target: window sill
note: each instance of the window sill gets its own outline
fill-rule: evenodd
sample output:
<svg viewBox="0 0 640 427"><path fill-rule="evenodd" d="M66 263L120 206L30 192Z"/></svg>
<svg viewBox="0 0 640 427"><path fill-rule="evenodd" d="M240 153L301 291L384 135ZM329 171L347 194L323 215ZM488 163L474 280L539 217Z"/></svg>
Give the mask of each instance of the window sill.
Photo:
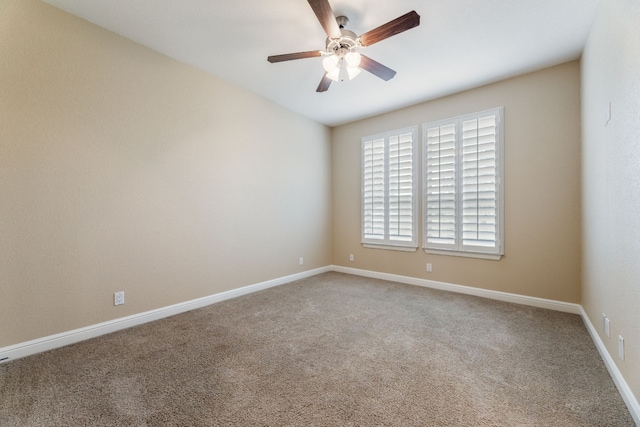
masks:
<svg viewBox="0 0 640 427"><path fill-rule="evenodd" d="M430 254L464 257L470 258L483 259L499 261L502 258L503 254L478 253L472 252L465 252L457 251L443 250L423 248L425 253Z"/></svg>
<svg viewBox="0 0 640 427"><path fill-rule="evenodd" d="M385 244L380 244L362 243L362 246L366 248L377 249L391 250L400 251L411 252L415 252L418 248L417 246L413 247L402 246L398 246Z"/></svg>

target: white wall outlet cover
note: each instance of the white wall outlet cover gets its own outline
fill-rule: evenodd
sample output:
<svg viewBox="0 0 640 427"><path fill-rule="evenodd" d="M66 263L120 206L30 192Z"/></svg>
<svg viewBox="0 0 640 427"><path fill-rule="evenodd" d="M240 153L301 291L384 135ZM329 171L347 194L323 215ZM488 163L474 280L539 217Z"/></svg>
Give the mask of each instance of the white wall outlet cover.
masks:
<svg viewBox="0 0 640 427"><path fill-rule="evenodd" d="M609 320L606 316L604 319L604 330L607 337L610 337L610 318Z"/></svg>
<svg viewBox="0 0 640 427"><path fill-rule="evenodd" d="M303 265L304 264L304 260L303 257L300 257L299 260L299 265Z"/></svg>
<svg viewBox="0 0 640 427"><path fill-rule="evenodd" d="M623 337L619 335L618 338L618 352L620 359L624 360L624 339Z"/></svg>
<svg viewBox="0 0 640 427"><path fill-rule="evenodd" d="M349 256L349 261L354 261L354 256L355 255L351 254Z"/></svg>
<svg viewBox="0 0 640 427"><path fill-rule="evenodd" d="M124 295L124 291L119 291L114 294L114 305L121 305L125 303Z"/></svg>

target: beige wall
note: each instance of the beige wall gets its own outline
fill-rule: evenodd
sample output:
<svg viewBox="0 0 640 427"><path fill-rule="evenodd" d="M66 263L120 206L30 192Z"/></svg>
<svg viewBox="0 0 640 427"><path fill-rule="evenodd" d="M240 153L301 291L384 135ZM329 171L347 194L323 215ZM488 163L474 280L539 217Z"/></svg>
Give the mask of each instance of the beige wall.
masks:
<svg viewBox="0 0 640 427"><path fill-rule="evenodd" d="M3 0L0 4L0 338L1 347L331 264L330 129L283 109L266 100L147 49L36 0ZM113 307L113 291L126 291L126 305ZM305 266L298 266L298 257L304 256Z"/></svg>
<svg viewBox="0 0 640 427"><path fill-rule="evenodd" d="M636 399L640 398L640 29L640 2L633 0L602 0L582 58L583 84L582 128L583 132L583 267L583 306L616 364L635 395ZM617 344L618 334L624 336L626 349L624 361L618 357ZM605 337L602 328L602 312L610 318L611 337ZM606 124L606 112L611 102L611 120Z"/></svg>
<svg viewBox="0 0 640 427"><path fill-rule="evenodd" d="M578 61L569 63L379 116L334 128L332 157L333 179L333 264L414 277L576 303L580 302L580 73ZM415 253L363 248L360 242L360 137L387 131L484 110L504 105L505 128L505 255L500 262L448 256L426 255L421 248ZM433 273L426 273L426 262L433 263ZM349 262L349 253L355 254L355 262Z"/></svg>

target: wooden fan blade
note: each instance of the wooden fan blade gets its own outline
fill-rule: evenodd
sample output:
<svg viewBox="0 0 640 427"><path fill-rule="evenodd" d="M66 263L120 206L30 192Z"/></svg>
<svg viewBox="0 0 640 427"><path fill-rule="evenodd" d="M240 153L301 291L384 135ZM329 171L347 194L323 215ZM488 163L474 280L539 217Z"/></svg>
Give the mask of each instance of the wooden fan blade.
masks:
<svg viewBox="0 0 640 427"><path fill-rule="evenodd" d="M362 46L369 46L380 41L415 27L419 25L420 21L420 16L414 11L412 11L376 28L360 36L360 42Z"/></svg>
<svg viewBox="0 0 640 427"><path fill-rule="evenodd" d="M309 3L325 32L329 38L338 38L342 36L340 29L328 0L308 0Z"/></svg>
<svg viewBox="0 0 640 427"><path fill-rule="evenodd" d="M266 59L271 63L275 63L284 61L301 59L308 58L317 57L321 56L321 51L307 51L305 52L301 52L270 56Z"/></svg>
<svg viewBox="0 0 640 427"><path fill-rule="evenodd" d="M376 61L364 55L361 55L361 61L359 67L369 72L386 81L387 81L394 77L397 72Z"/></svg>
<svg viewBox="0 0 640 427"><path fill-rule="evenodd" d="M326 73L325 73L316 91L317 92L324 92L328 90L330 85L332 81L330 78L328 78Z"/></svg>

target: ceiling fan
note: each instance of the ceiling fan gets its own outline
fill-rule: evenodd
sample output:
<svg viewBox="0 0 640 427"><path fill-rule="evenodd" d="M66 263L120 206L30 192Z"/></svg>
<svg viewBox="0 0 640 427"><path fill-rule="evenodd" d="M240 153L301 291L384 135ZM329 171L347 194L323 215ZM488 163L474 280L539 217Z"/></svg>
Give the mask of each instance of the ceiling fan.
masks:
<svg viewBox="0 0 640 427"><path fill-rule="evenodd" d="M386 81L394 77L396 72L382 64L358 52L359 48L366 47L415 27L420 24L420 17L414 10L359 36L345 28L349 18L342 16L335 17L328 0L307 0L327 35L325 50L309 51L270 56L266 59L271 63L315 57L323 57L323 66L325 73L316 91L321 92L327 91L332 81L350 80L359 74L362 68L367 71Z"/></svg>

